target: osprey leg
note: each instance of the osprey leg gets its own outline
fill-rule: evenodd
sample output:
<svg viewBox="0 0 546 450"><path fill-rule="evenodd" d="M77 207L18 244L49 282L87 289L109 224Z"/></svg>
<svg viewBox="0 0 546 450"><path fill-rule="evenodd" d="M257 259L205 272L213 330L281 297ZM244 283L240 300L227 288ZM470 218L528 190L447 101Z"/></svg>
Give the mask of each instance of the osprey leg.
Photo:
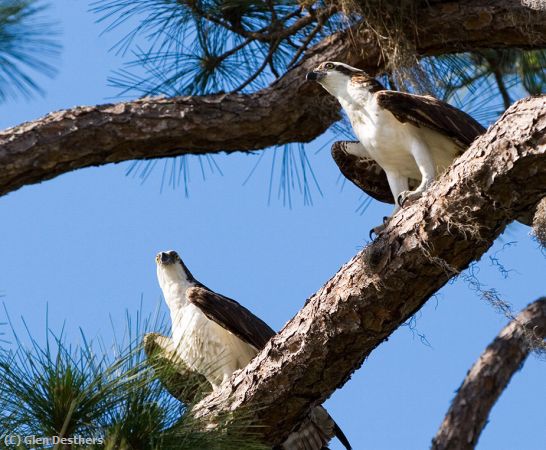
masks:
<svg viewBox="0 0 546 450"><path fill-rule="evenodd" d="M403 176L396 172L385 170L387 177L388 182L394 199L398 199L401 194L408 191L409 187L409 181L407 177ZM393 215L400 209L401 205L395 202L395 207L391 215Z"/></svg>
<svg viewBox="0 0 546 450"><path fill-rule="evenodd" d="M397 199L399 195L403 192L407 191L409 186L409 181L407 177L403 176L396 172L390 171L385 171L387 176L388 183L394 198ZM397 203L395 203L395 207L393 211L390 216L383 218L383 223L371 229L369 234L371 240L373 234L377 235L384 230L390 218L400 209L400 205Z"/></svg>
<svg viewBox="0 0 546 450"><path fill-rule="evenodd" d="M415 137L411 144L411 153L419 169L421 176L421 182L417 188L413 191L406 190L395 197L400 207L408 200L415 200L421 197L422 194L428 187L436 177L436 169L434 159L428 146L419 138Z"/></svg>

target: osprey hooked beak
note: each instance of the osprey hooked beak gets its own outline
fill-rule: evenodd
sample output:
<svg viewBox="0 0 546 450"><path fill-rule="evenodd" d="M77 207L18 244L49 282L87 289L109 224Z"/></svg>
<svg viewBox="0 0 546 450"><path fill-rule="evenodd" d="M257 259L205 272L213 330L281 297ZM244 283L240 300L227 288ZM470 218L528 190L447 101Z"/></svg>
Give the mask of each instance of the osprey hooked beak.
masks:
<svg viewBox="0 0 546 450"><path fill-rule="evenodd" d="M318 82L326 76L326 72L316 69L306 74L306 80L311 81L316 81Z"/></svg>
<svg viewBox="0 0 546 450"><path fill-rule="evenodd" d="M174 251L169 251L167 252L159 252L156 257L156 263L159 265L165 265L165 266L174 264L179 261L180 261L180 258L178 254Z"/></svg>
<svg viewBox="0 0 546 450"><path fill-rule="evenodd" d="M329 72L334 71L339 65L343 66L345 64L328 61L322 63L310 72L306 73L306 80L320 82L327 76Z"/></svg>
<svg viewBox="0 0 546 450"><path fill-rule="evenodd" d="M181 280L185 282L197 282L176 251L168 251L160 252L156 255L157 273L161 284L163 280Z"/></svg>

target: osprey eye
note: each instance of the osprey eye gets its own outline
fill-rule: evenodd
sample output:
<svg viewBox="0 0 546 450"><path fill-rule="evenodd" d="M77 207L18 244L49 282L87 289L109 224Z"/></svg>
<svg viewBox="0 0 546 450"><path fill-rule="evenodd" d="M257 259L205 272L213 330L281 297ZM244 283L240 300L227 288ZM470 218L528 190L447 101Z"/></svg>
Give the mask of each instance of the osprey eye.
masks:
<svg viewBox="0 0 546 450"><path fill-rule="evenodd" d="M330 70L334 68L334 64L332 63L326 63L324 67L326 70Z"/></svg>

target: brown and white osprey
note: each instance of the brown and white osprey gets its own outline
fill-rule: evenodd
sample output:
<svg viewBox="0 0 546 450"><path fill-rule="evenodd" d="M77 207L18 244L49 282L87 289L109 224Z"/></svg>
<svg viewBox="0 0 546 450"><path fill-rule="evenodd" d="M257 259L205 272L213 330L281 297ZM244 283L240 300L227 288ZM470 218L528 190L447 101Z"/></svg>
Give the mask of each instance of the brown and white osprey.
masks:
<svg viewBox="0 0 546 450"><path fill-rule="evenodd" d="M375 160L386 173L389 185L395 201L394 215L407 199L418 199L437 176L443 172L485 129L469 115L448 104L430 96L423 96L387 90L376 80L361 70L339 62L328 61L321 64L306 76L308 80L318 81L330 94L336 97L347 114L360 145L356 144L347 146L346 151L356 156ZM409 192L410 180L416 180L417 188ZM378 226L373 230L379 232L384 226Z"/></svg>
<svg viewBox="0 0 546 450"><path fill-rule="evenodd" d="M189 368L203 375L211 384L215 390L236 371L245 367L276 333L264 322L236 301L215 292L196 280L175 251L159 252L156 257L158 280L170 312L172 324L172 337L177 353ZM283 444L282 448L286 450L321 450L335 434L347 449L351 449L349 442L337 425L323 407L316 407L301 427L292 433Z"/></svg>

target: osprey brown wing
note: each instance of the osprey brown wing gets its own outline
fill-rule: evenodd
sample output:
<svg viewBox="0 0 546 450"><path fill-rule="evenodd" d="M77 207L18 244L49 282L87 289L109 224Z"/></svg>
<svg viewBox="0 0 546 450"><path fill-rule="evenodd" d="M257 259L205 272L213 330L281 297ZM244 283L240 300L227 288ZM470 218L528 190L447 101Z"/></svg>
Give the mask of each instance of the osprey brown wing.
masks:
<svg viewBox="0 0 546 450"><path fill-rule="evenodd" d="M196 306L211 320L215 322L258 350L262 349L272 336L276 334L273 329L243 306L236 301L214 292L205 287L192 287L187 290L186 295L188 301Z"/></svg>
<svg viewBox="0 0 546 450"><path fill-rule="evenodd" d="M432 129L450 137L460 146L466 148L480 135L485 132L485 128L469 115L462 111L448 104L433 97L416 95L394 91L385 90L375 93L378 105L388 110L401 122L410 122L420 127L423 126Z"/></svg>

